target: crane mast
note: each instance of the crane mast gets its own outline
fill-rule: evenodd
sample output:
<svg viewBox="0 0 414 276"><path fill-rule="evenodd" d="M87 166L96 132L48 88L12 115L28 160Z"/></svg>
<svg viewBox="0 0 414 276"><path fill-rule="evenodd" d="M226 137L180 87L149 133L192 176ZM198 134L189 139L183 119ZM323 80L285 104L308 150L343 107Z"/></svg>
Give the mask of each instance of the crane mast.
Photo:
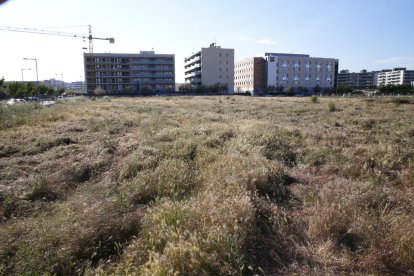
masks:
<svg viewBox="0 0 414 276"><path fill-rule="evenodd" d="M89 53L93 53L93 40L106 40L110 42L110 43L114 43L116 39L112 38L106 38L94 37L92 34L92 26L88 25L89 32L86 36L86 34L80 34L64 32L60 32L41 29L33 28L20 28L16 27L0 26L0 30L10 31L15 32L21 32L38 34L53 35L58 36L75 37L89 40Z"/></svg>

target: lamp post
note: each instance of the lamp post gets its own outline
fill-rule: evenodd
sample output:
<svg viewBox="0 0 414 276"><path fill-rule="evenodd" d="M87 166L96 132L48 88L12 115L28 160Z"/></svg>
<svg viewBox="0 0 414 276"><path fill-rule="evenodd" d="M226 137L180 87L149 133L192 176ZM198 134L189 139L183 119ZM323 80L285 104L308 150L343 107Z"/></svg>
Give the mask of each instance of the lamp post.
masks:
<svg viewBox="0 0 414 276"><path fill-rule="evenodd" d="M38 73L37 58L22 58L25 60L31 60L35 61L36 71L37 86L38 85L39 85Z"/></svg>
<svg viewBox="0 0 414 276"><path fill-rule="evenodd" d="M22 78L22 82L24 82L24 73L23 72L27 70L31 70L31 68L21 68Z"/></svg>

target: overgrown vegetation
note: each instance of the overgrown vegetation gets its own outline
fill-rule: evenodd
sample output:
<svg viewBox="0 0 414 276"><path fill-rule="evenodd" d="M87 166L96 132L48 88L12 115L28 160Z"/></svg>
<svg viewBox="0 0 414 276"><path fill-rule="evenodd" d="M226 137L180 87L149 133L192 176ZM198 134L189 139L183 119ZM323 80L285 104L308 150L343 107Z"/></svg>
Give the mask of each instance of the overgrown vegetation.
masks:
<svg viewBox="0 0 414 276"><path fill-rule="evenodd" d="M37 105L5 106L0 108L0 275L94 275L98 274L129 275L252 275L322 275L365 274L369 275L414 274L414 136L412 98L372 98L368 100L343 98L260 98L227 96L223 97L177 97L122 99L80 99L45 108Z"/></svg>

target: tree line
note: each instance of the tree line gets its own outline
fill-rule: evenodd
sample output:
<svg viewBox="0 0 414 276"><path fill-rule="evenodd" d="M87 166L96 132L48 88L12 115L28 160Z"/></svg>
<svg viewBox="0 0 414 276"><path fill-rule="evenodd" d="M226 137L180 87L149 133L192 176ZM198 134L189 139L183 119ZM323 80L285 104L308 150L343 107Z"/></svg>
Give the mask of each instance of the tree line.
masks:
<svg viewBox="0 0 414 276"><path fill-rule="evenodd" d="M213 85L199 85L193 86L189 83L185 83L179 87L179 91L183 93L192 93L203 94L207 93L212 94L227 94L229 93L227 84L219 83L217 83Z"/></svg>
<svg viewBox="0 0 414 276"><path fill-rule="evenodd" d="M297 87L287 86L289 87L277 86L268 86L265 90L261 91L254 91L258 94L283 95L289 96L302 95L307 95L311 94L316 95L337 95L350 94L359 95L365 94L359 89L355 89L348 84L342 83L336 88L324 88L317 85L313 88L309 88L301 86ZM378 88L379 94L386 95L414 95L414 85L406 84L400 85L390 85L382 86ZM237 92L241 93L240 88L237 88Z"/></svg>
<svg viewBox="0 0 414 276"><path fill-rule="evenodd" d="M411 94L414 95L414 86L409 84L404 84L400 85L388 85L382 86L379 88L379 92L382 94L391 95L407 95Z"/></svg>
<svg viewBox="0 0 414 276"><path fill-rule="evenodd" d="M62 88L56 90L49 86L42 84L38 85L32 82L23 83L14 81L6 83L3 77L0 81L0 98L21 98L38 96L58 96L63 94L66 91Z"/></svg>

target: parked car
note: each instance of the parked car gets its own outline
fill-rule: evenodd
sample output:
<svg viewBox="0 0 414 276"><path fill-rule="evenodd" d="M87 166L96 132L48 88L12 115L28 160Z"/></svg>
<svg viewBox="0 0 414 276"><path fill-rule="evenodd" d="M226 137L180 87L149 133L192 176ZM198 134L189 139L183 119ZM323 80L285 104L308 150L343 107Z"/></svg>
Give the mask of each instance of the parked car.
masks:
<svg viewBox="0 0 414 276"><path fill-rule="evenodd" d="M37 97L33 96L31 97L25 97L25 100L28 101L33 101L37 102L39 99Z"/></svg>
<svg viewBox="0 0 414 276"><path fill-rule="evenodd" d="M7 101L8 106L9 105L22 104L24 104L28 102L23 99L11 99Z"/></svg>

